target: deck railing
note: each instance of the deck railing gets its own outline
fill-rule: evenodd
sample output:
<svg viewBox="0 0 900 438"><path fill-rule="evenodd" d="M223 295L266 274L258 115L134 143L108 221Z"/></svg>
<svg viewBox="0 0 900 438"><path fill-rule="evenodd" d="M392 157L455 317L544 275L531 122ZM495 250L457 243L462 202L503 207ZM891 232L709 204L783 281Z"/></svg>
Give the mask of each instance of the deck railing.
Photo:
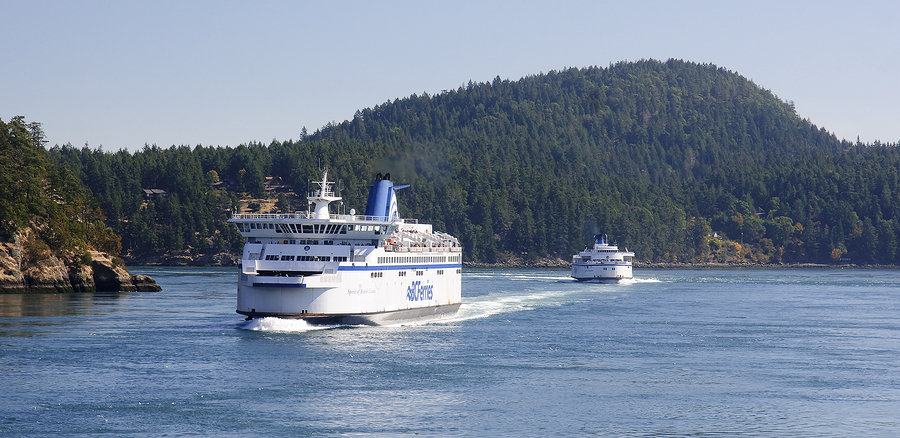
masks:
<svg viewBox="0 0 900 438"><path fill-rule="evenodd" d="M272 220L311 219L315 218L314 213L310 212L298 212L294 213L232 213L231 219L252 220L256 220L265 219ZM358 222L362 221L379 222L399 222L407 224L417 224L419 220L413 219L396 219L392 221L386 216L353 215L337 214L330 214L330 219L335 220L351 221Z"/></svg>

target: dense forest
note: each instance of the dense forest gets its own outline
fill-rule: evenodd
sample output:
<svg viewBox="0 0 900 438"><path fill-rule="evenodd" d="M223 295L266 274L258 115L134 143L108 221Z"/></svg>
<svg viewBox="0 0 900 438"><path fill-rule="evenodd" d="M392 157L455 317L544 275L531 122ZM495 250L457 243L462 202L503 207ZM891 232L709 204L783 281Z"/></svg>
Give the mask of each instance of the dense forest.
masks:
<svg viewBox="0 0 900 438"><path fill-rule="evenodd" d="M309 180L318 178L322 166L335 176L346 206L362 210L370 179L377 172L390 172L396 181L413 187L400 193L400 215L428 222L462 239L466 261L531 263L557 258L567 259L600 232L635 252L642 262L821 263L897 264L900 222L900 152L896 144L865 144L844 142L799 116L792 105L734 72L708 64L648 60L538 74L515 81L496 79L489 83L472 83L434 95L414 95L358 111L350 120L328 125L309 134L303 129L298 140L224 147L148 146L134 153L65 146L50 148L52 159L68 168L86 185L106 214L106 223L122 236L123 253L132 262L149 261L163 254L197 257L205 254L240 251L240 235L225 221L230 211L244 208L286 211L305 208ZM270 194L266 177L280 179L293 193ZM246 200L276 199L274 206Z"/></svg>
<svg viewBox="0 0 900 438"><path fill-rule="evenodd" d="M44 134L39 122L28 123L20 116L14 118L7 123L0 119L0 243L15 242L21 249L22 263L30 265L46 258L51 254L88 266L92 260L89 251L93 250L118 255L121 250L120 238L103 221L104 217L97 201L87 193L79 180L65 167L51 160L44 146Z"/></svg>

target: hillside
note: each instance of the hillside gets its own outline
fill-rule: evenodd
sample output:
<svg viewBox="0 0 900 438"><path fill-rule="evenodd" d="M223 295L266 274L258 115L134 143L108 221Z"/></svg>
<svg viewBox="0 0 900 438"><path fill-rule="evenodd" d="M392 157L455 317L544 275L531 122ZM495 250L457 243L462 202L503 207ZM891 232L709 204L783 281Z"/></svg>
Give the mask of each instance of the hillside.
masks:
<svg viewBox="0 0 900 438"><path fill-rule="evenodd" d="M489 83L474 83L435 95L415 95L358 111L351 120L329 125L296 141L242 145L235 148L145 147L143 151L110 153L67 145L50 150L56 161L67 164L100 201L112 228L123 236L124 252L138 262L164 254L190 257L238 250L240 237L225 222L228 212L246 205L241 199L266 197L265 176L281 177L294 193L304 194L320 163L338 177L347 207L362 207L370 177L377 172L391 172L396 180L413 186L400 196L401 215L428 221L462 239L467 262L528 262L569 257L600 231L634 251L642 262L805 263L839 262L896 264L900 209L900 153L895 145L845 143L796 114L793 105L735 73L715 66L673 60L661 62L653 60L550 72L513 81L496 79ZM281 194L281 210L305 208L305 199ZM163 189L167 195L146 197L142 189Z"/></svg>
<svg viewBox="0 0 900 438"><path fill-rule="evenodd" d="M160 290L148 276L131 276L124 267L122 260L116 257L120 250L120 238L105 225L99 207L85 192L79 180L63 167L49 160L47 152L42 146L43 135L39 123L26 124L23 118L17 116L7 124L0 120L0 292Z"/></svg>

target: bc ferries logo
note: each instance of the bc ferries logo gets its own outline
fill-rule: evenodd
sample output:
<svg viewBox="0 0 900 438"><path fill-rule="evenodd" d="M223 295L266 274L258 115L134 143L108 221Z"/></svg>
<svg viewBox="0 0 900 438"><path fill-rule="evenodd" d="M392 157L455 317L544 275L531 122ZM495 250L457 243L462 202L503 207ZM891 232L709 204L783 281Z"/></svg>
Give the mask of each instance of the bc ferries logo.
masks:
<svg viewBox="0 0 900 438"><path fill-rule="evenodd" d="M434 285L425 285L421 284L421 281L415 281L407 288L407 297L409 301L424 301L433 299L433 293Z"/></svg>

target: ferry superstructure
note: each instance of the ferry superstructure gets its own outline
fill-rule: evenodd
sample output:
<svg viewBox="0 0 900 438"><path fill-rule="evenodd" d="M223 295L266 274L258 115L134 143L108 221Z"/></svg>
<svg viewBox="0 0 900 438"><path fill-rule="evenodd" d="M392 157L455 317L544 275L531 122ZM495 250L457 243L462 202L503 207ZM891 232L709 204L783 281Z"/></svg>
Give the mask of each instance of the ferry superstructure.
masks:
<svg viewBox="0 0 900 438"><path fill-rule="evenodd" d="M317 191L308 197L315 210L288 214L233 214L229 221L235 224L245 239L238 282L236 311L249 319L263 317L301 318L315 324L366 324L373 325L425 318L456 312L461 303L462 252L459 241L451 235L433 230L432 225L398 217L396 191L407 186L394 186L389 175L378 174L370 189L365 214L334 214L329 211L329 204L342 200L333 191L325 170Z"/></svg>
<svg viewBox="0 0 900 438"><path fill-rule="evenodd" d="M629 279L633 278L632 268L634 253L626 250L619 250L618 246L606 243L606 235L596 235L593 247L587 248L572 257L572 277L578 280L608 280Z"/></svg>

